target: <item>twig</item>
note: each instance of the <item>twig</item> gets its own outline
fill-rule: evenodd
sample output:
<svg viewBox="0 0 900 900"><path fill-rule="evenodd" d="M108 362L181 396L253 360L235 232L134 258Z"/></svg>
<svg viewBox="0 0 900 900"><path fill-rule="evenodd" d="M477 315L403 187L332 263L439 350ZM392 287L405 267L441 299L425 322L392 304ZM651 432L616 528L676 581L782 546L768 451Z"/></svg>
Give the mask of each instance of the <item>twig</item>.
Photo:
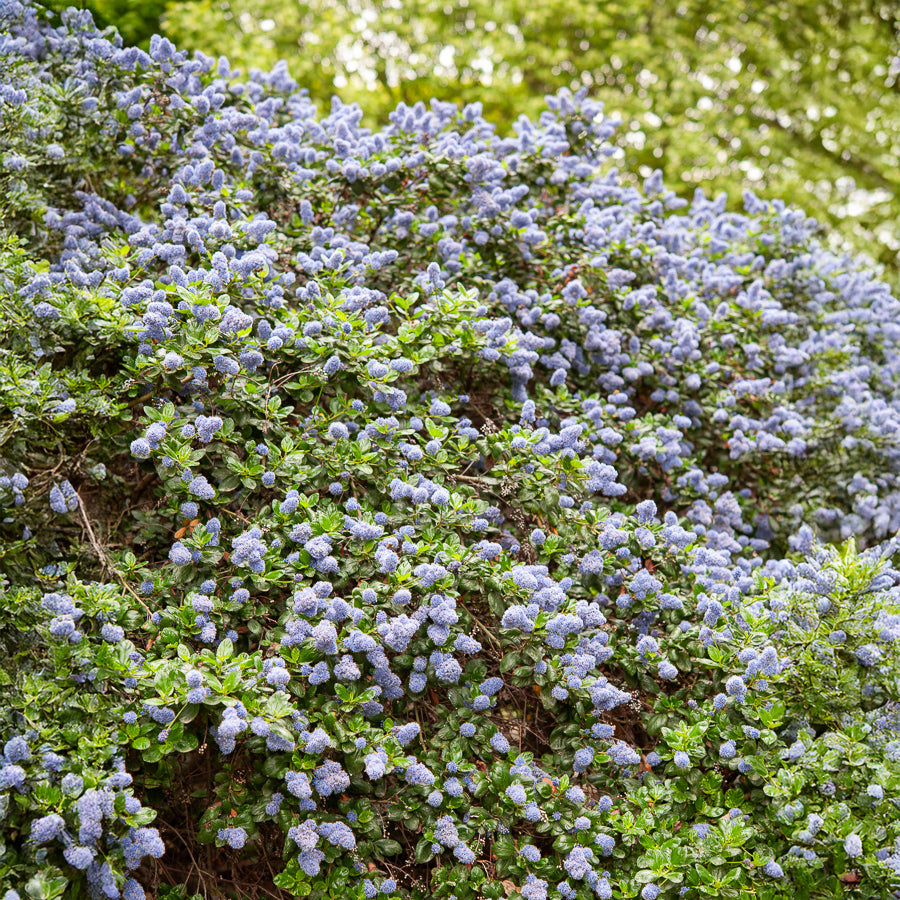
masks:
<svg viewBox="0 0 900 900"><path fill-rule="evenodd" d="M503 648L499 641L492 633L482 622L465 604L460 602L459 604L471 617L473 621L495 647L498 651Z"/></svg>
<svg viewBox="0 0 900 900"><path fill-rule="evenodd" d="M200 875L201 883L203 883L203 876L206 875L213 874L202 869L194 856L190 845L181 834L178 829L170 826L169 830L176 834L184 845L191 859L192 865L192 872L195 868L199 875Z"/></svg>
<svg viewBox="0 0 900 900"><path fill-rule="evenodd" d="M527 707L528 699L527 695L523 695L523 702L522 723L519 730L519 736L518 743L519 751L521 754L522 748L522 743L527 727Z"/></svg>
<svg viewBox="0 0 900 900"><path fill-rule="evenodd" d="M138 483L134 490L133 495L137 496L141 494L143 490L157 474L155 470L145 474Z"/></svg>
<svg viewBox="0 0 900 900"><path fill-rule="evenodd" d="M104 549L97 539L87 516L82 498L76 493L78 500L78 508L92 548L100 561L102 570L106 574L111 574L117 579L125 590L132 595L150 616L151 611L136 592L127 583L115 567L111 565Z"/></svg>
<svg viewBox="0 0 900 900"><path fill-rule="evenodd" d="M109 563L108 558L102 545L98 542L86 513L84 503L79 494L78 497L78 508L91 545L101 564L104 574L110 573L113 570Z"/></svg>
<svg viewBox="0 0 900 900"><path fill-rule="evenodd" d="M272 867L268 852L264 852L263 857L269 870L270 874L272 876L273 884L275 881L276 874ZM281 898L280 888L278 897Z"/></svg>

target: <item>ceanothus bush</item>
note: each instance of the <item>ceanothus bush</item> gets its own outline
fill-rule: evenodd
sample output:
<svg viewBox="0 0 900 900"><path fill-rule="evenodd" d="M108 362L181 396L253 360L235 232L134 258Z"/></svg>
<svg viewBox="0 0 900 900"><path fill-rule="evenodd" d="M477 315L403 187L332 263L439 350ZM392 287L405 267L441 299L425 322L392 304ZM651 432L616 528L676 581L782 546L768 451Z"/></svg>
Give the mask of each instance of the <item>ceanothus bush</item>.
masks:
<svg viewBox="0 0 900 900"><path fill-rule="evenodd" d="M501 138L476 105L400 105L380 132L360 128L361 110L338 101L322 116L283 67L243 74L155 37L147 53L95 29L88 14L69 9L57 24L20 0L0 0L0 204L0 505L0 645L0 879L6 898L223 896L255 889L286 897L523 898L888 897L900 887L900 547L900 302L860 264L824 252L802 213L747 195L743 214L699 193L689 204L664 189L659 172L638 183L608 165L613 122L584 94L549 97L545 113Z"/></svg>

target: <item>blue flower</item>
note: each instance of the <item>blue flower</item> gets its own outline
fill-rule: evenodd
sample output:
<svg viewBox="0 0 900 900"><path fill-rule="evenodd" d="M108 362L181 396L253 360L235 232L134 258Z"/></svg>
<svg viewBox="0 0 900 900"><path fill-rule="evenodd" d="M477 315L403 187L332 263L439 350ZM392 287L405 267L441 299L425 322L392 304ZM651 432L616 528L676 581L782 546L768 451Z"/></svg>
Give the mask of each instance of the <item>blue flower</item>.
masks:
<svg viewBox="0 0 900 900"><path fill-rule="evenodd" d="M660 660L658 666L658 671L659 677L665 680L675 680L678 676L678 669L671 663L667 660Z"/></svg>
<svg viewBox="0 0 900 900"><path fill-rule="evenodd" d="M355 848L356 844L355 835L348 825L342 822L322 822L317 827L318 833L333 845L338 846L346 850L351 850Z"/></svg>
<svg viewBox="0 0 900 900"><path fill-rule="evenodd" d="M484 560L492 560L499 556L502 552L502 548L500 544L487 541L483 541L478 544L478 549L479 557Z"/></svg>
<svg viewBox="0 0 900 900"><path fill-rule="evenodd" d="M101 637L109 643L117 643L123 640L125 633L123 628L112 623L105 623L101 629Z"/></svg>
<svg viewBox="0 0 900 900"><path fill-rule="evenodd" d="M455 848L460 842L458 831L450 817L445 815L439 818L435 824L433 834L436 841L448 848Z"/></svg>
<svg viewBox="0 0 900 900"><path fill-rule="evenodd" d="M240 827L226 827L218 830L217 835L218 839L225 842L234 849L242 849L247 839L247 834L244 828Z"/></svg>
<svg viewBox="0 0 900 900"><path fill-rule="evenodd" d="M350 778L339 763L331 760L327 760L314 771L313 786L321 796L326 797L344 790L350 785Z"/></svg>
<svg viewBox="0 0 900 900"><path fill-rule="evenodd" d="M298 863L303 872L308 876L313 877L319 874L321 862L325 859L325 855L322 851L315 849L303 850L298 857Z"/></svg>
<svg viewBox="0 0 900 900"><path fill-rule="evenodd" d="M593 858L593 851L589 848L576 846L569 853L564 860L563 865L568 875L572 878L578 880L586 878L593 870L592 862ZM574 892L570 895L574 897Z"/></svg>
<svg viewBox="0 0 900 900"><path fill-rule="evenodd" d="M861 856L863 853L863 846L860 838L856 833L851 833L845 838L844 845L844 850L848 858L855 858Z"/></svg>
<svg viewBox="0 0 900 900"><path fill-rule="evenodd" d="M165 356L163 360L163 368L168 372L174 372L184 364L184 358L174 351L169 351Z"/></svg>
<svg viewBox="0 0 900 900"><path fill-rule="evenodd" d="M404 774L405 779L409 784L430 786L434 784L435 780L435 776L424 764L418 763L414 763L406 767Z"/></svg>
<svg viewBox="0 0 900 900"><path fill-rule="evenodd" d="M548 882L537 878L531 873L526 880L520 891L524 900L547 900L547 894Z"/></svg>
<svg viewBox="0 0 900 900"><path fill-rule="evenodd" d="M63 778L60 786L65 794L72 796L76 796L81 793L84 783L82 777L73 773L67 773ZM136 715L134 720L136 721Z"/></svg>
<svg viewBox="0 0 900 900"><path fill-rule="evenodd" d="M607 856L611 854L615 846L615 841L613 837L604 833L596 835L594 842L598 847L602 855Z"/></svg>
<svg viewBox="0 0 900 900"><path fill-rule="evenodd" d="M593 748L581 748L574 753L574 768L577 773L584 772L591 764L594 757L594 752Z"/></svg>
<svg viewBox="0 0 900 900"><path fill-rule="evenodd" d="M286 784L289 792L301 799L310 799L312 791L307 775L303 773L288 771L285 776Z"/></svg>
<svg viewBox="0 0 900 900"><path fill-rule="evenodd" d="M192 561L192 557L191 553L180 541L176 541L169 550L169 559L178 566L182 566L189 565Z"/></svg>
<svg viewBox="0 0 900 900"><path fill-rule="evenodd" d="M37 844L47 843L61 835L65 827L65 823L61 816L57 814L51 814L31 821L31 839Z"/></svg>
<svg viewBox="0 0 900 900"><path fill-rule="evenodd" d="M64 857L67 863L76 869L83 870L87 869L94 860L95 852L92 848L85 846L75 845L66 848L63 852Z"/></svg>
<svg viewBox="0 0 900 900"><path fill-rule="evenodd" d="M14 737L7 741L4 746L3 750L6 760L10 763L17 763L30 758L31 754L29 746L26 740L21 737Z"/></svg>
<svg viewBox="0 0 900 900"><path fill-rule="evenodd" d="M364 762L366 774L370 779L375 780L382 777L386 772L387 755L382 751L375 751L366 756Z"/></svg>
<svg viewBox="0 0 900 900"><path fill-rule="evenodd" d="M132 455L138 458L142 459L149 458L151 450L149 443L143 438L139 438L132 441L130 447Z"/></svg>
<svg viewBox="0 0 900 900"><path fill-rule="evenodd" d="M421 730L418 723L410 723L394 727L394 733L401 746L406 746L418 737Z"/></svg>
<svg viewBox="0 0 900 900"><path fill-rule="evenodd" d="M763 867L763 872L772 879L780 879L784 877L784 872L781 866L773 860L766 863Z"/></svg>
<svg viewBox="0 0 900 900"><path fill-rule="evenodd" d="M743 700L747 692L747 687L742 678L738 675L734 675L729 678L726 683L726 690L729 695L733 696L739 700Z"/></svg>
<svg viewBox="0 0 900 900"><path fill-rule="evenodd" d="M505 795L517 805L524 806L527 801L527 795L523 786L519 784L512 784L506 788Z"/></svg>
<svg viewBox="0 0 900 900"><path fill-rule="evenodd" d="M443 789L452 797L458 797L462 795L463 791L463 785L457 778L452 777L444 781Z"/></svg>
<svg viewBox="0 0 900 900"><path fill-rule="evenodd" d="M490 742L491 747L497 752L503 754L507 753L510 749L510 745L507 739L501 734L498 732L491 737Z"/></svg>

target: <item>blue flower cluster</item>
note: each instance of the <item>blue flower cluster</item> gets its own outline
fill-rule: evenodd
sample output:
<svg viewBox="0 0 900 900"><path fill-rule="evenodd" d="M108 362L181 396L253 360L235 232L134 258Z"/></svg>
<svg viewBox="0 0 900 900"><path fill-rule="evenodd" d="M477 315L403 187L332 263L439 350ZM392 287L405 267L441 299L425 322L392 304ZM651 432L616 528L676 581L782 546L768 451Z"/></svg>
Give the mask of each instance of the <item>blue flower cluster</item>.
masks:
<svg viewBox="0 0 900 900"><path fill-rule="evenodd" d="M0 58L16 69L0 86L16 147L0 163L11 196L24 196L64 170L54 148L91 133L112 180L43 200L29 242L49 249L40 266L4 266L32 337L14 349L28 365L86 339L81 308L95 312L92 335L122 366L113 383L138 424L53 389L32 413L56 424L91 415L108 463L140 472L158 496L129 555L95 555L113 583L79 582L60 560L73 528L44 511L42 536L18 526L13 539L46 562L34 626L96 705L116 704L117 739L151 766L175 753L187 759L208 735L218 776L202 827L232 851L265 852L254 828L282 827L298 850L285 873L304 882L392 846L377 799L419 861L438 855L445 887L491 859L525 899L672 895L687 875L686 847L717 868L721 841L741 839L755 865L729 861L749 896L755 879L816 878L825 855L895 866L897 825L889 820L897 752L897 546L876 543L900 529L897 299L861 268L823 251L800 213L747 195L743 214L699 193L689 205L664 189L657 173L639 190L608 165L614 124L584 92L549 98L546 114L501 138L473 104L402 105L381 130L360 127L360 110L338 103L321 116L282 67L241 80L224 59L189 56L156 37L147 51L123 47L75 12L53 28L15 0L4 5ZM156 831L118 819L139 812L125 785L51 771L45 779L73 803L38 808L18 827L32 854L79 873L93 896L139 896L128 870L163 851ZM37 745L13 723L0 769L0 802L16 809L35 798ZM68 481L34 480L55 514L93 514L80 455ZM3 459L0 498L28 512L29 457ZM641 841L655 809L679 809L652 826L671 843L670 860L647 880ZM334 889L367 896L408 890L376 856L372 877ZM699 782L723 811L719 823L691 822ZM868 765L864 784L833 757L848 740ZM77 98L62 112L49 83L67 84ZM126 866L119 872L105 858L113 829ZM841 803L876 822L851 832ZM853 536L858 547L837 551L818 540ZM803 770L804 801L789 795ZM246 803L228 792L247 781Z"/></svg>

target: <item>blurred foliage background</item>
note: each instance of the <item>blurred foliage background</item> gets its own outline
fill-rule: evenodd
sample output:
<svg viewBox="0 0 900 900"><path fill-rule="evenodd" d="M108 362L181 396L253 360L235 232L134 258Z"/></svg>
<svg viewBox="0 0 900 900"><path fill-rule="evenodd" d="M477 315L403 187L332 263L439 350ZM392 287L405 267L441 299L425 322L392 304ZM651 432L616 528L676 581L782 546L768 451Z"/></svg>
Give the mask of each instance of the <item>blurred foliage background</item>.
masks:
<svg viewBox="0 0 900 900"><path fill-rule="evenodd" d="M798 206L820 221L828 244L870 256L896 286L900 281L900 3L893 0L743 0L717 5L703 0L262 0L75 0L92 10L98 23L117 26L126 42L146 45L154 32L165 34L179 46L226 56L233 67L269 69L280 58L325 112L333 95L362 106L367 125L378 126L398 103L436 98L462 103L478 100L502 132L509 132L519 114L535 115L544 95L564 86L582 86L624 120L616 140L636 177L661 167L668 187L687 198L701 184L708 195L725 192L736 209L743 189ZM69 0L44 0L43 6L66 7Z"/></svg>

